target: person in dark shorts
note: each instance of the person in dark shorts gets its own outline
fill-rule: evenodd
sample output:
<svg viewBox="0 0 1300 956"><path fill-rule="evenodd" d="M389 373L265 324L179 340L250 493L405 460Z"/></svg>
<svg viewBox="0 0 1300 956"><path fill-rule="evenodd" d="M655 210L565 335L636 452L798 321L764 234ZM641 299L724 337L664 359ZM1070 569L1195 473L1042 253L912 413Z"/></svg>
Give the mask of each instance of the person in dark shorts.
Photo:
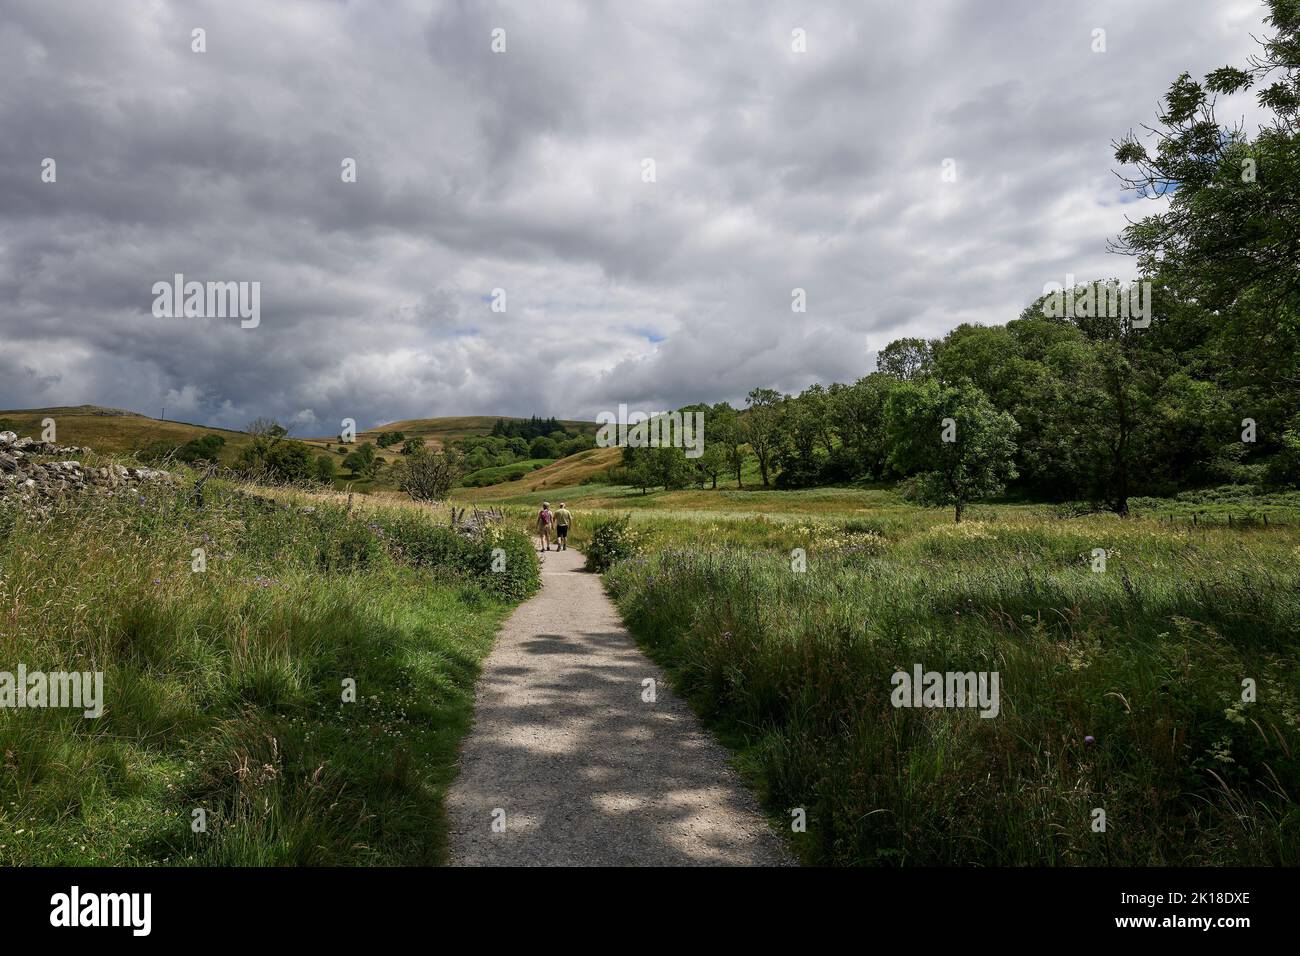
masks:
<svg viewBox="0 0 1300 956"><path fill-rule="evenodd" d="M558 510L554 514L556 525L556 533L557 543L560 550L567 550L567 535L573 519L570 511L566 508L565 503L560 502Z"/></svg>

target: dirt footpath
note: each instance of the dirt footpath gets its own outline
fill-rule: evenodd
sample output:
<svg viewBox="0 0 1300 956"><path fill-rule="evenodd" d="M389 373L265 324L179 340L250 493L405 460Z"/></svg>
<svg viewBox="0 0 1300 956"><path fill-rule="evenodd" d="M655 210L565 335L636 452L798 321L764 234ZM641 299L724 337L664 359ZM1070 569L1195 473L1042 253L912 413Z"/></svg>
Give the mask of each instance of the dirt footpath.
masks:
<svg viewBox="0 0 1300 956"><path fill-rule="evenodd" d="M460 772L448 795L451 862L455 865L777 865L791 862L782 842L760 814L756 801L728 765L729 753L702 730L693 714L668 688L661 672L637 647L605 593L598 575L582 572L583 556L571 550L544 554L542 591L517 609L501 631L477 686L475 723L462 751ZM643 701L645 679L656 681L655 702Z"/></svg>

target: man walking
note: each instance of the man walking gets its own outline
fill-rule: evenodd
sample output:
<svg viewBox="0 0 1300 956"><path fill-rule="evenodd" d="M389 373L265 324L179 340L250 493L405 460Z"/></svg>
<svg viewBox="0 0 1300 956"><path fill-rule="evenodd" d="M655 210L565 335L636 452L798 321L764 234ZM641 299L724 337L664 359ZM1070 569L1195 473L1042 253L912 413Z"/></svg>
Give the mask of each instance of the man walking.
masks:
<svg viewBox="0 0 1300 956"><path fill-rule="evenodd" d="M555 513L557 543L559 550L567 550L567 536L572 520L572 515L566 507L564 502L560 502L559 508Z"/></svg>

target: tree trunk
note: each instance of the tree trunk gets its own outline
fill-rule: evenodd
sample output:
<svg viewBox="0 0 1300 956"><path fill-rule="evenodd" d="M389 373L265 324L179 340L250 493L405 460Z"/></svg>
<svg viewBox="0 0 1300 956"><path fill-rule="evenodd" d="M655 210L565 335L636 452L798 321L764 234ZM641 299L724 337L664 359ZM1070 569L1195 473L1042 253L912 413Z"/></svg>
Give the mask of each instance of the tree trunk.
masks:
<svg viewBox="0 0 1300 956"><path fill-rule="evenodd" d="M955 506L955 523L959 524L961 523L964 507L964 503L958 499Z"/></svg>
<svg viewBox="0 0 1300 956"><path fill-rule="evenodd" d="M1113 511L1122 518L1127 518L1129 513L1128 502L1129 491L1128 446L1133 427L1128 414L1128 405L1122 382L1116 376L1115 385L1118 434L1114 450L1114 469L1113 473L1114 491Z"/></svg>
<svg viewBox="0 0 1300 956"><path fill-rule="evenodd" d="M1129 482L1127 452L1127 433L1121 439L1116 452L1113 474L1114 495L1112 507L1113 511L1122 518L1127 518L1129 514L1128 500L1129 494Z"/></svg>

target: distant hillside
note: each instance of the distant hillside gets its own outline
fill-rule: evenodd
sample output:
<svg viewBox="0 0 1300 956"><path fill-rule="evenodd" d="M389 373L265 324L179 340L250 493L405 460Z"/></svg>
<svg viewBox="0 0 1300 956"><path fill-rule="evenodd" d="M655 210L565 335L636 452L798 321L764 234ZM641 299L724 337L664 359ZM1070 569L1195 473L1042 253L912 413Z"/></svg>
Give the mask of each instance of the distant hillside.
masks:
<svg viewBox="0 0 1300 956"><path fill-rule="evenodd" d="M530 473L518 481L506 482L477 489L463 489L456 494L471 500L483 500L503 498L550 489L573 487L590 477L618 464L622 460L622 447L591 449L559 460L548 466Z"/></svg>
<svg viewBox="0 0 1300 956"><path fill-rule="evenodd" d="M232 461L249 442L248 436L242 432L181 422L159 420L127 411L90 405L0 411L0 426L11 429L21 436L40 437L42 430L42 419L54 418L57 441L62 444L89 446L99 452L114 454L129 454L158 442L166 442L178 445L207 434L219 434L226 440L221 455L223 462Z"/></svg>
<svg viewBox="0 0 1300 956"><path fill-rule="evenodd" d="M375 443L377 456L388 464L401 459L400 443L385 449L377 447L377 438L383 432L402 432L405 437L420 437L425 439L426 447L433 449L441 448L444 443L467 437L489 435L495 422L500 418L506 421L526 421L526 419L507 416L451 416L445 417L396 421L357 433L357 443ZM559 424L571 431L595 435L598 426L593 422L563 420ZM339 447L337 434L327 437L298 439L311 446L324 449L328 446ZM385 486L381 480L377 485Z"/></svg>
<svg viewBox="0 0 1300 956"><path fill-rule="evenodd" d="M21 436L40 437L43 418L54 418L59 443L87 446L109 454L129 454L161 441L177 445L210 433L220 434L227 441L220 454L224 463L232 463L250 440L244 432L189 423L156 419L125 410L88 405L0 411L0 428L11 428ZM423 437L432 449L459 438L490 434L496 420L525 421L511 416L455 416L397 421L358 433L358 442L375 442L381 432L401 431L408 437ZM290 434L292 438L323 452L327 449L336 454L340 447L337 436L306 438ZM592 422L565 420L560 424L571 431L595 435L598 426ZM385 449L376 448L379 457L390 463L400 458L400 445ZM582 457L574 456L555 463L554 468ZM550 469L542 469L535 475L546 475ZM368 487L369 483L358 483L358 487Z"/></svg>
<svg viewBox="0 0 1300 956"><path fill-rule="evenodd" d="M408 436L424 437L430 444L440 444L444 441L473 436L483 436L491 433L494 423L499 419L506 421L525 421L527 419L509 416L453 416L434 418L396 421L359 433L359 440L372 440L383 432L401 431ZM593 422L560 420L561 426L573 432L595 435L598 426ZM327 440L336 440L337 436L333 437Z"/></svg>

